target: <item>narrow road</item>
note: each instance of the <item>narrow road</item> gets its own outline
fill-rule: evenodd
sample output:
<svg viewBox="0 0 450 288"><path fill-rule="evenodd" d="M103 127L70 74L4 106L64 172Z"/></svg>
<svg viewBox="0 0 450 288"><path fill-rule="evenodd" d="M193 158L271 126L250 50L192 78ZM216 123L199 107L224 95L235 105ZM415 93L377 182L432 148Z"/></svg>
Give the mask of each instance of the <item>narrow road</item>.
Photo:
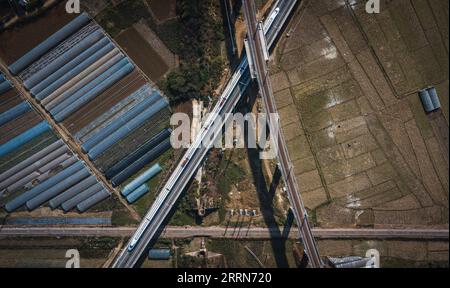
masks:
<svg viewBox="0 0 450 288"><path fill-rule="evenodd" d="M335 229L313 228L312 233L316 239L363 239L384 240L388 239L409 240L435 240L448 241L449 237L449 229L373 229L341 228ZM126 227L20 227L15 227L3 226L0 230L0 239L10 237L130 237L136 229L136 226ZM263 240L272 238L272 234L271 229L258 227L247 228L234 231L225 227L180 227L170 226L165 228L161 236L163 238L182 238L203 237L237 239L259 239ZM298 229L293 227L288 233L279 233L280 237L292 239L298 239ZM285 228L281 227L272 229L282 230Z"/></svg>

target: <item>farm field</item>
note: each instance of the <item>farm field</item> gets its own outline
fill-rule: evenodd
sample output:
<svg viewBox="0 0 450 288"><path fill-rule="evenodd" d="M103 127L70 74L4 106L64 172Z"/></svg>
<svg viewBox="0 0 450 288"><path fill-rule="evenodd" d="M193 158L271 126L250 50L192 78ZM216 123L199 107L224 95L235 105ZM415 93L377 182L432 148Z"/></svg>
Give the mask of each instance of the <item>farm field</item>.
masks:
<svg viewBox="0 0 450 288"><path fill-rule="evenodd" d="M64 27L64 38L48 38L45 50L33 59L24 64L19 61L7 67L13 75L18 75L24 86L46 111L56 124L64 126L62 134L69 134L70 141L75 140L71 145L81 145L83 151L94 166L104 172L114 164L139 148L163 129L168 127L170 112L167 101L158 88L149 82L141 70L130 62L128 58L93 20L88 14L83 13ZM104 191L100 184L94 187L83 187L88 193L104 193L103 198L110 195L109 191ZM108 201L93 209L121 209ZM25 191L18 190L14 194L14 198ZM7 108L12 105L8 102L0 103ZM7 129L15 133L17 129L8 126ZM27 118L30 126L34 119ZM124 124L122 116L128 118ZM19 118L15 123L21 123ZM30 178L35 174L25 176ZM116 174L127 167L123 167ZM69 185L66 189L73 189Z"/></svg>
<svg viewBox="0 0 450 288"><path fill-rule="evenodd" d="M179 53L180 45L179 47L180 37L179 33L180 25L177 18L172 19L159 23L154 17L150 11L150 8L144 0L130 0L127 2L123 2L115 6L109 6L95 17L98 22L112 37L116 37L120 32L129 28L142 20L150 29L154 31L161 40L168 48L173 53Z"/></svg>
<svg viewBox="0 0 450 288"><path fill-rule="evenodd" d="M140 21L136 23L132 26L140 35L152 48L159 55L169 68L169 70L176 68L179 64L179 57L167 47L167 44L163 42L153 29L151 29L145 20L141 19ZM168 31L162 33L172 33L174 32L169 31ZM175 19L168 22L172 22L176 21Z"/></svg>
<svg viewBox="0 0 450 288"><path fill-rule="evenodd" d="M35 216L42 216L49 217L48 221L57 221L58 217L52 218L56 213L40 205L46 205L58 195L70 189L79 192L78 197L85 191L92 186L92 192L108 193L92 174L63 141L59 139L49 123L38 114L33 106L19 94L18 90L12 86L10 81L1 74L2 83L7 83L7 92L2 94L2 121L0 137L0 144L2 155L0 169L0 205L4 211L9 212L2 219L9 217L5 224L17 218L18 223L23 220L25 224L39 220L27 217L21 219L15 217L23 211L31 216L36 211ZM70 208L62 208L68 213L77 204L83 201L83 198ZM85 180L90 184L84 187L77 186ZM84 200L93 195L85 193ZM17 106L9 104L14 101L18 102ZM73 194L63 202L73 199ZM53 207L53 209L57 208L61 203ZM39 194L35 192L44 192Z"/></svg>
<svg viewBox="0 0 450 288"><path fill-rule="evenodd" d="M130 153L130 152L135 150L147 140L150 139L163 129L168 127L168 116L170 112L167 108L157 113L152 117L146 121L139 127L133 131L127 136L116 143L114 146L107 150L94 161L95 165L101 170L99 171L105 171L116 162Z"/></svg>
<svg viewBox="0 0 450 288"><path fill-rule="evenodd" d="M444 2L436 1L430 6L419 6L418 2L402 1L389 2L380 17L389 21L387 36L385 21L368 16L361 3L349 5L343 2L315 1L308 7L303 7L304 18L292 20L299 23L291 36L282 40L271 70L273 87L287 144L305 205L310 210L316 226L339 227L361 226L374 227L387 227L425 226L448 227L448 199L449 195L448 168L448 85L448 68L442 66L449 61L440 35L448 35L448 29L441 25L445 17L439 14L431 14L430 9L439 10ZM442 100L442 109L429 115L424 113L417 91L429 85L435 85ZM432 31L422 31L420 22L434 27ZM428 42L425 33L430 33L440 41ZM436 16L431 19L423 19L424 12ZM428 48L420 52L416 49L418 45ZM355 27L362 26L361 31Z"/></svg>
<svg viewBox="0 0 450 288"><path fill-rule="evenodd" d="M30 239L16 238L18 239L0 239L0 267L33 268L41 267L56 268L64 268L68 259L65 252L70 249L77 249L80 254L80 268L100 268L106 260L110 252L117 244L119 240L111 238L74 238L62 238L58 239L54 238Z"/></svg>
<svg viewBox="0 0 450 288"><path fill-rule="evenodd" d="M388 240L384 241L346 240L318 240L318 246L322 256L331 257L359 256L364 257L367 250L375 247L380 253L381 268L411 268L448 267L448 242L434 241L406 241ZM299 256L302 248L298 242L290 240L282 241L254 240L250 241L237 239L206 239L206 247L209 253L219 253L218 257L207 261L209 267L244 268L261 268L258 259L265 268L278 268L285 267L294 268L298 267ZM199 257L195 260L183 259L184 253L198 250L200 239L185 239L183 246L178 243L177 256L178 268L199 267L204 263ZM248 248L254 253L257 259L249 253Z"/></svg>
<svg viewBox="0 0 450 288"><path fill-rule="evenodd" d="M433 268L440 267L442 268L449 267L448 260L448 254L449 246L448 242L436 241L404 241L396 240L372 241L356 240L318 240L318 248L322 255L330 257L338 257L354 255L365 256L366 250L374 248L380 252L380 265L384 268Z"/></svg>
<svg viewBox="0 0 450 288"><path fill-rule="evenodd" d="M81 268L100 267L105 263L111 250L115 248L122 239L105 237L98 238L64 237L58 239L49 237L36 239L22 238L16 238L0 239L0 267L53 267L64 268L67 260L65 254L68 249L76 249L80 252ZM381 253L381 267L388 268L411 268L448 267L448 242L434 241L407 241L389 240L383 241L345 240L318 240L318 246L323 255L329 257L356 256L364 256L367 250L374 247ZM237 239L205 239L207 251L218 256L207 261L209 267L248 268L260 268L258 260L267 268L285 267L296 268L301 245L292 240L280 241L280 247L274 245L273 241L263 240L250 241ZM204 262L200 259L185 258L185 253L198 251L200 244L200 238L192 239L160 239L155 246L160 247L170 247L172 242L177 248L177 252L173 251L170 260L145 260L142 267L148 268L179 267L177 268L200 267ZM247 249L251 250L258 259L251 255ZM274 253L277 248L282 249Z"/></svg>
<svg viewBox="0 0 450 288"><path fill-rule="evenodd" d="M70 133L74 134L107 111L113 106L136 90L146 82L145 80L139 71L135 70L120 80L94 99L66 119L62 123L68 130Z"/></svg>
<svg viewBox="0 0 450 288"><path fill-rule="evenodd" d="M56 141L57 137L52 131L48 131L25 144L18 149L0 158L0 173L2 173L24 160L32 155L36 153L50 144Z"/></svg>
<svg viewBox="0 0 450 288"><path fill-rule="evenodd" d="M122 32L115 38L119 44L150 79L156 82L167 72L169 68L162 58L158 54L142 37L136 30L134 27L132 27Z"/></svg>
<svg viewBox="0 0 450 288"><path fill-rule="evenodd" d="M176 0L159 1L157 0L145 0L149 6L152 12L155 16L159 22L162 22L172 18L176 17Z"/></svg>
<svg viewBox="0 0 450 288"><path fill-rule="evenodd" d="M32 20L18 26L0 33L0 58L8 65L12 64L16 60L34 47L73 19L75 15L66 13L64 5L59 5L43 13L42 17Z"/></svg>
<svg viewBox="0 0 450 288"><path fill-rule="evenodd" d="M281 268L296 267L293 251L293 245L298 245L291 241L276 240L272 241L246 241L222 239L207 240L207 246L209 251L222 254L224 258L225 267L234 268L241 268L245 267L254 268L261 268L257 260L249 253L245 247L248 247L258 258L266 268Z"/></svg>

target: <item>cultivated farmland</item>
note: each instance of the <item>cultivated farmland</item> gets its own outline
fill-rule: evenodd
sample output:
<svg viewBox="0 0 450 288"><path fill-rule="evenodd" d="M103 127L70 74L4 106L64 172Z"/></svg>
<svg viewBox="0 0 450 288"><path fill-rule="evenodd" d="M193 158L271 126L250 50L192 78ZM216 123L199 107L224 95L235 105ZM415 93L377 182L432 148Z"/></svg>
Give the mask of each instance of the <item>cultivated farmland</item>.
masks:
<svg viewBox="0 0 450 288"><path fill-rule="evenodd" d="M76 16L66 13L63 5L59 5L59 6L48 11L41 17L19 25L18 27L4 31L0 35L0 58L8 64L11 64L34 47L66 24Z"/></svg>
<svg viewBox="0 0 450 288"><path fill-rule="evenodd" d="M67 212L97 193L104 195L102 199L90 203L85 207L90 207L109 196L109 192L103 187L85 166L55 134L50 127L49 123L42 118L12 85L4 75L0 73L0 82L2 105L0 116L0 155L1 159L0 174L0 204L9 213L25 209L31 211L49 202L53 209L58 208L61 203L63 208ZM58 205L52 206L51 202L58 198L63 199ZM73 206L65 207L65 201L73 201ZM27 223L33 224L35 220L31 216ZM79 205L78 209L81 213L84 209ZM73 196L78 197L76 201L71 200ZM51 222L51 218L45 221Z"/></svg>
<svg viewBox="0 0 450 288"><path fill-rule="evenodd" d="M63 134L67 133L72 145L76 145L75 150L86 154L84 160L89 159L88 164L95 168L94 173L104 172L117 163L137 151L147 142L164 129L168 128L168 121L170 114L168 102L159 90L105 32L88 14L83 13L38 42L35 47L28 47L21 57L14 55L8 69L26 89L42 111ZM55 174L47 173L45 177L35 172L20 183L30 181L31 177L62 178L58 173L75 173L76 180L66 179L61 189L53 188L46 192L35 201L27 196L34 197L34 192L19 190L8 197L6 209L9 213L23 205L21 198L26 199L26 206L31 210L48 200L51 208L61 207L66 212L76 207L81 213L90 208L95 204L109 197L111 186L106 189L100 184L93 181L77 162L77 155L55 156L65 165ZM42 118L29 113L22 113L11 123L7 123L4 128L5 134L0 135L0 141L6 142L27 129L15 126L24 122L31 127ZM126 164L133 167L133 173L114 170L118 177L112 178L114 187L125 181L148 163L139 156ZM15 95L8 92L8 96L2 96L0 106L3 112L10 109L22 101ZM23 159L25 154L29 157L38 157L26 153L12 151L4 161L9 163L11 159ZM171 147L165 144L157 149L162 153ZM142 155L152 152L163 138ZM48 143L48 138L39 139L40 143ZM4 168L6 172L15 165L11 164ZM151 49L148 43L140 38L147 48ZM101 205L107 209L113 207L109 205ZM126 165L121 168L126 169Z"/></svg>
<svg viewBox="0 0 450 288"><path fill-rule="evenodd" d="M116 38L118 42L124 49L127 53L148 76L151 79L156 82L167 72L169 68L167 65L159 55L142 37L133 26L119 34Z"/></svg>

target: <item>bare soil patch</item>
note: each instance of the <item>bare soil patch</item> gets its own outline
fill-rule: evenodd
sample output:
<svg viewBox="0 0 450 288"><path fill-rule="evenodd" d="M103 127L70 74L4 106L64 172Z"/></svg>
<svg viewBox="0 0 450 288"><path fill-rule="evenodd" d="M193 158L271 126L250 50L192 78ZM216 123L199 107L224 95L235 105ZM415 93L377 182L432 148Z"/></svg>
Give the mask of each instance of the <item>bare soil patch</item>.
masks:
<svg viewBox="0 0 450 288"><path fill-rule="evenodd" d="M115 163L133 151L134 151L146 141L154 136L163 129L168 127L168 116L170 112L167 108L164 108L147 120L139 127L134 130L124 138L120 140L107 150L98 158L94 162L97 167L102 171L105 171Z"/></svg>
<svg viewBox="0 0 450 288"><path fill-rule="evenodd" d="M151 10L152 14L156 17L158 21L163 22L169 19L176 17L176 0L168 0L164 1L156 0L146 0L147 3Z"/></svg>
<svg viewBox="0 0 450 288"><path fill-rule="evenodd" d="M143 71L150 79L156 82L168 71L169 67L153 48L149 44L148 42L144 40L134 27L132 27L119 34L116 39L119 44L127 53L133 60Z"/></svg>
<svg viewBox="0 0 450 288"><path fill-rule="evenodd" d="M154 31L147 23L143 18L139 22L134 24L133 26L136 30L142 37L142 38L146 40L153 49L165 62L171 70L177 66L178 62L177 56L173 53L170 50Z"/></svg>
<svg viewBox="0 0 450 288"><path fill-rule="evenodd" d="M42 14L36 19L31 19L24 23L18 24L13 28L0 33L0 57L9 65L14 62L22 56L47 38L72 20L77 15L66 13L63 3L56 7Z"/></svg>

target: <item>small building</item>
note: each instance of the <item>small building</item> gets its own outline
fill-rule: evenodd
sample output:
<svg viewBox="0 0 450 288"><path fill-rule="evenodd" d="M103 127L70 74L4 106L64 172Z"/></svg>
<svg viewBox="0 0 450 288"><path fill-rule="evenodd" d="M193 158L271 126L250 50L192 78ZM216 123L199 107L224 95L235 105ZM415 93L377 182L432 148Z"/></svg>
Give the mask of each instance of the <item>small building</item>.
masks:
<svg viewBox="0 0 450 288"><path fill-rule="evenodd" d="M148 257L151 260L169 260L171 255L171 250L168 248L155 248L149 250Z"/></svg>

